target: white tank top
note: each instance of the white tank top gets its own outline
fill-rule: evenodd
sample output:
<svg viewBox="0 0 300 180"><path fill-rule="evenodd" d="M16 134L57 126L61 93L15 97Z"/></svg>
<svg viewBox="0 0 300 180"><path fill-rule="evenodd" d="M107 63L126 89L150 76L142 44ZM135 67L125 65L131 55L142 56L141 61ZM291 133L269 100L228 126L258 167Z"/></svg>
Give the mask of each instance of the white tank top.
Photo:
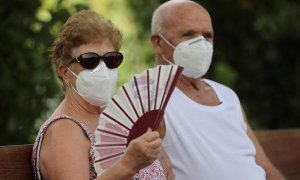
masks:
<svg viewBox="0 0 300 180"><path fill-rule="evenodd" d="M205 80L215 91L219 99L222 103L216 106L207 106L199 104L192 100L175 87L175 89L165 111L166 130L166 134L163 145L169 156L172 162L176 180L258 180L266 179L266 174L262 167L256 164L255 158L256 152L254 145L246 134L247 127L243 119L239 100L237 96L231 89L210 80Z"/></svg>

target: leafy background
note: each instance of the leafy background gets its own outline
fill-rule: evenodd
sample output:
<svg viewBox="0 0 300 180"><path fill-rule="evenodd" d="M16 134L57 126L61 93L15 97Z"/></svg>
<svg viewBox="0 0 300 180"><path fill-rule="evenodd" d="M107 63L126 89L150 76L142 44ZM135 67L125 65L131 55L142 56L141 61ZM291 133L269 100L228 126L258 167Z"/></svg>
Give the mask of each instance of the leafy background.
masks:
<svg viewBox="0 0 300 180"><path fill-rule="evenodd" d="M142 1L130 0L42 0L32 0L28 1L16 0L1 1L0 12L0 95L1 99L0 110L0 145L33 143L36 134L39 128L62 98L58 81L52 72L48 50L62 25L70 15L82 9L92 9L102 14L113 21L121 30L124 36L123 46L121 50L125 56L124 62L120 68L118 87L129 79L132 75L155 65L154 53L149 39L151 14L157 5L165 1L157 0L146 0ZM234 89L239 96L248 118L250 125L256 130L263 129L300 128L300 56L299 52L300 28L300 3L296 0L235 0L217 1L199 0L198 2L208 9L212 17L215 34L214 56L212 66L206 77L222 83Z"/></svg>

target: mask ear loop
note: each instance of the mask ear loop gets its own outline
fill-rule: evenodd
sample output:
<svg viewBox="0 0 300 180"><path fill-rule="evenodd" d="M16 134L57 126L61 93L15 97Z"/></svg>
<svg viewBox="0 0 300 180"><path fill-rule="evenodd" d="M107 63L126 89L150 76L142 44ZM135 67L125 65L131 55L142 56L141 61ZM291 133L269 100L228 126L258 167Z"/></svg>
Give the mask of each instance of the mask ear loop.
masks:
<svg viewBox="0 0 300 180"><path fill-rule="evenodd" d="M172 65L177 65L167 59L162 53L162 55L163 59L168 63Z"/></svg>
<svg viewBox="0 0 300 180"><path fill-rule="evenodd" d="M67 66L67 70L73 74L77 79L79 77L68 67Z"/></svg>
<svg viewBox="0 0 300 180"><path fill-rule="evenodd" d="M168 41L160 32L159 35L159 36L169 45L175 49L175 46Z"/></svg>
<svg viewBox="0 0 300 180"><path fill-rule="evenodd" d="M160 32L159 35L168 45L169 45L175 49L175 46L168 41ZM163 53L162 55L163 59L168 63L172 65L176 65L175 64L168 60L164 55Z"/></svg>
<svg viewBox="0 0 300 180"><path fill-rule="evenodd" d="M69 85L75 92L81 96L85 96L84 95L78 92L70 82ZM68 67L67 66L68 71L72 73L70 74L73 74L76 78L80 78Z"/></svg>

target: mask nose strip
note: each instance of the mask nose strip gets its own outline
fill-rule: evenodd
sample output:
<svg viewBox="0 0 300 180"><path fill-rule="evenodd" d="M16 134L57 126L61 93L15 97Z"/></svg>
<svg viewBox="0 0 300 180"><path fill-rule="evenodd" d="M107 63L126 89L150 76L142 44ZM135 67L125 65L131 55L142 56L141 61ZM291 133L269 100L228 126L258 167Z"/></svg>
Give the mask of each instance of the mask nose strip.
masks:
<svg viewBox="0 0 300 180"><path fill-rule="evenodd" d="M204 39L203 36L200 36L198 40L197 38L195 41L189 43L189 45L195 44L196 43L200 41L203 41ZM205 42L206 41L204 41L204 42Z"/></svg>
<svg viewBox="0 0 300 180"><path fill-rule="evenodd" d="M96 68L91 71L92 73L96 71L105 67L105 63L103 62L101 62Z"/></svg>
<svg viewBox="0 0 300 180"><path fill-rule="evenodd" d="M194 41L188 44L190 45L194 44L200 41L202 41L202 39L197 39L199 40Z"/></svg>

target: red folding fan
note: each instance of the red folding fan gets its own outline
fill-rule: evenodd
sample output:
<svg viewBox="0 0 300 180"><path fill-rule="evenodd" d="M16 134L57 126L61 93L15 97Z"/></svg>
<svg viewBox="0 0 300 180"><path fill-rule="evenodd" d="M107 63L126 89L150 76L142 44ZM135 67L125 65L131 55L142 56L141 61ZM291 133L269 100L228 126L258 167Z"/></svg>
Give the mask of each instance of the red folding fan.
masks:
<svg viewBox="0 0 300 180"><path fill-rule="evenodd" d="M121 87L108 103L106 108L100 116L99 123L95 133L96 139L95 166L97 173L101 174L103 170L110 166L123 155L130 141L140 136L146 132L148 128L155 130L157 129L163 116L165 108L178 81L182 72L183 68L176 65L159 65L154 68L148 69L139 74L135 75L126 83Z"/></svg>

